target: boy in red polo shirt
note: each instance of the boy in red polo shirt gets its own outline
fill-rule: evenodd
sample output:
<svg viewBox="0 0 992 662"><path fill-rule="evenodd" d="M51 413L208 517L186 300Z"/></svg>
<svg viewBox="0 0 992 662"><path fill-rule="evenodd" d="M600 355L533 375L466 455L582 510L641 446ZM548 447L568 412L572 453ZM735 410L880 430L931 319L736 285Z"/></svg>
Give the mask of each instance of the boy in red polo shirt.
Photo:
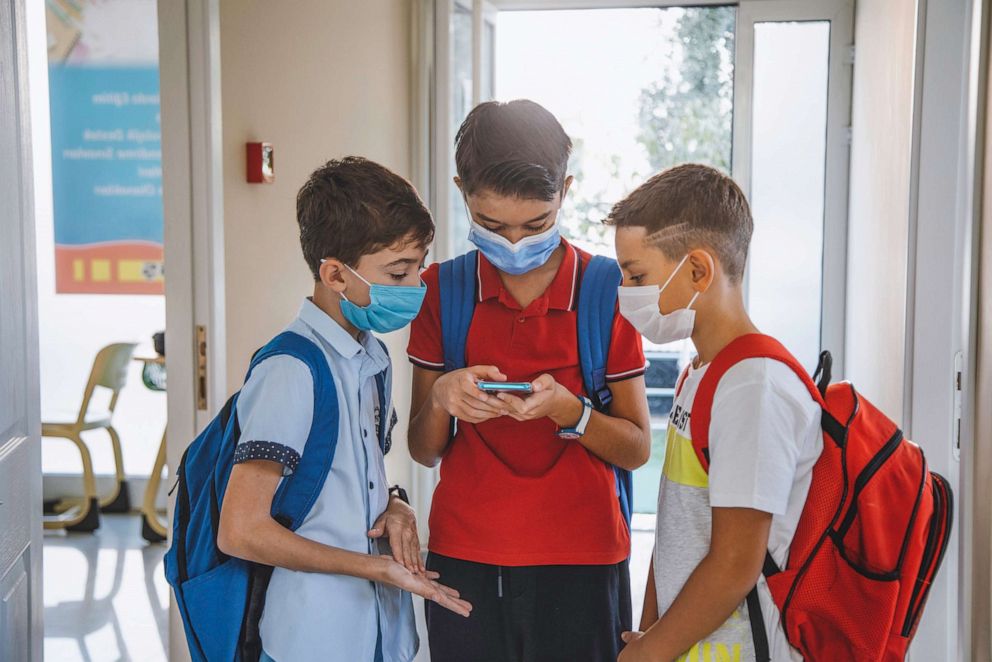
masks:
<svg viewBox="0 0 992 662"><path fill-rule="evenodd" d="M645 362L639 334L616 312L605 372L613 398L608 415L592 409L584 389L578 349L577 305L583 270L591 257L559 236L560 208L573 178L565 176L571 142L556 119L537 103L521 101L482 103L467 116L456 137L457 180L471 217L470 239L478 248L475 307L465 346L465 369L444 372L438 264L422 275L429 292L412 329L408 352L415 367L409 438L412 457L426 467L442 463L431 510L428 568L437 571L475 607L471 619L452 619L427 603L427 623L433 662L536 660L596 661L614 659L623 646L621 635L631 624L629 573L630 534L620 508L614 466L633 470L648 461L650 430L643 375ZM524 397L485 394L476 385L481 380L532 382L534 394ZM452 437L452 417L459 422Z"/></svg>

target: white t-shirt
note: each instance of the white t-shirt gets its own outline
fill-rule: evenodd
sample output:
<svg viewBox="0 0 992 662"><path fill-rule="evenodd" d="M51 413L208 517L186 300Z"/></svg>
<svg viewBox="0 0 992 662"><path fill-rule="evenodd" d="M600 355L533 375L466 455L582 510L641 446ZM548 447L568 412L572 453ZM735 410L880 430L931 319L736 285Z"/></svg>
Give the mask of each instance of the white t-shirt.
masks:
<svg viewBox="0 0 992 662"><path fill-rule="evenodd" d="M709 550L713 507L745 507L773 514L768 546L773 558L781 568L786 565L789 549L810 485L813 467L822 449L821 410L797 375L780 361L760 358L744 360L731 368L719 382L713 401L709 442L710 466L708 475L699 462L692 447L690 424L693 400L707 366L690 368L670 413L665 461L659 490L654 567L659 614L667 611L693 571ZM688 662L725 659L746 661L756 659L745 601L725 624L679 658ZM803 660L786 640L778 613L762 576L757 587L773 662Z"/></svg>

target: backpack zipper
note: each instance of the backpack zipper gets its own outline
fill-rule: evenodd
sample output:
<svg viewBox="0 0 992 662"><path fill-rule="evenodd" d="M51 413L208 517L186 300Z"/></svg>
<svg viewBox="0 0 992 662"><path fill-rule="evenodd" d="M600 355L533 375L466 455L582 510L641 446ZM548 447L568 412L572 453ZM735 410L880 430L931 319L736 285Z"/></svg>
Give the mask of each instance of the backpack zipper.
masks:
<svg viewBox="0 0 992 662"><path fill-rule="evenodd" d="M907 613L901 633L902 637L908 637L925 606L933 578L927 584L927 577L941 562L950 535L951 523L947 515L951 506L951 496L945 480L938 474L932 473L932 487L934 502L934 511L931 517L930 527L920 567L911 596ZM941 536L941 526L947 519L947 524Z"/></svg>
<svg viewBox="0 0 992 662"><path fill-rule="evenodd" d="M190 503L187 485L185 479L185 464L189 450L188 446L182 455L177 472L177 481L178 493L176 501L176 511L174 515L176 522L173 547L176 551L176 561L178 580L177 590L188 578L186 539L186 535L189 524L190 510Z"/></svg>
<svg viewBox="0 0 992 662"><path fill-rule="evenodd" d="M871 479L896 450L903 439L903 431L897 430L877 454L869 461L856 480L852 494L850 507L837 531L838 535L843 538L846 534L858 512L857 504L860 494Z"/></svg>

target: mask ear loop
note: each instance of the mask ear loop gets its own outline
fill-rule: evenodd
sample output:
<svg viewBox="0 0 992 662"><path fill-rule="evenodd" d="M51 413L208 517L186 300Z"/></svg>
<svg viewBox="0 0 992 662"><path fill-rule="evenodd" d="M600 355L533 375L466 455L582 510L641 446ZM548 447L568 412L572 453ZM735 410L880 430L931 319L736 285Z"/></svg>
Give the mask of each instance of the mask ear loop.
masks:
<svg viewBox="0 0 992 662"><path fill-rule="evenodd" d="M674 278L688 258L688 254L686 254L678 264L665 282L659 289L659 295L664 291Z"/></svg>
<svg viewBox="0 0 992 662"><path fill-rule="evenodd" d="M691 309L694 303L700 295L702 293L698 291L697 290L686 307L687 309Z"/></svg>
<svg viewBox="0 0 992 662"><path fill-rule="evenodd" d="M372 284L363 277L349 265L345 264L344 266L354 275L371 288ZM339 294L342 299L347 302L351 303L344 292L340 292ZM320 260L321 265L326 262L328 258L324 258Z"/></svg>

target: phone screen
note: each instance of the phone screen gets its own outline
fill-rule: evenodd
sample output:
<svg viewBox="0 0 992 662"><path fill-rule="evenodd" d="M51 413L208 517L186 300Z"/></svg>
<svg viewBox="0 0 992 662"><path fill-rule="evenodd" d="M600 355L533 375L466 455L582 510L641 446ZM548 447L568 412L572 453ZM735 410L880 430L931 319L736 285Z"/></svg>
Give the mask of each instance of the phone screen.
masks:
<svg viewBox="0 0 992 662"><path fill-rule="evenodd" d="M492 382L480 381L477 385L479 389L487 393L502 393L500 392L512 393L529 394L533 392L533 388L531 382Z"/></svg>

